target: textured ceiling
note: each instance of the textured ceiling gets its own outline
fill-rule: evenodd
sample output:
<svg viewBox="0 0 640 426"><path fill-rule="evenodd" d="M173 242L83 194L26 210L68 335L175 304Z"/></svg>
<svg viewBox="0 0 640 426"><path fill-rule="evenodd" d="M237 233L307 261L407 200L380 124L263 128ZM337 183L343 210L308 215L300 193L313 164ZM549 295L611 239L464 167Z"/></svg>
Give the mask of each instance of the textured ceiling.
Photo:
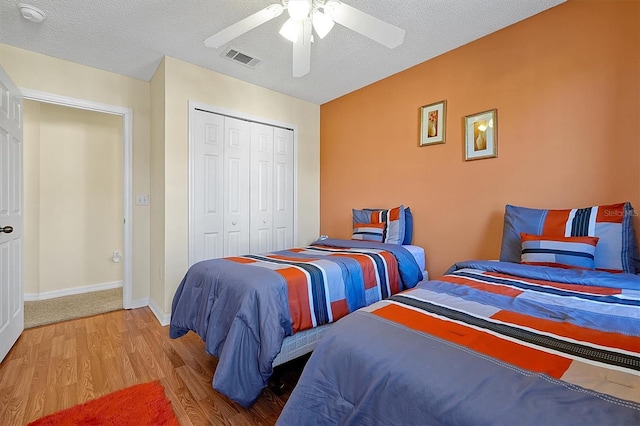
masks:
<svg viewBox="0 0 640 426"><path fill-rule="evenodd" d="M311 72L301 78L292 78L292 45L277 33L287 17L287 13L241 36L219 49L205 48L203 39L278 0L1 0L0 5L0 42L66 60L148 81L164 55L194 64L267 88L318 104L322 104L422 62L564 2L558 0L341 0L352 6L406 30L405 42L392 50L337 24L329 35L313 44L311 58ZM263 60L254 70L220 56L228 46ZM43 23L35 24L22 19L17 3L28 3L43 10L48 16Z"/></svg>

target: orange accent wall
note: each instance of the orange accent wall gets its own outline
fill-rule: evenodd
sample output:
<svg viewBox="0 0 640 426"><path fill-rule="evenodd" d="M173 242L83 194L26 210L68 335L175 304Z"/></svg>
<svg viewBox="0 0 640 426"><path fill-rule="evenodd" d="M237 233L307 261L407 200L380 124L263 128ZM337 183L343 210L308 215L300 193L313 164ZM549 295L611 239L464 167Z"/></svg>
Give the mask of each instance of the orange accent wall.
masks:
<svg viewBox="0 0 640 426"><path fill-rule="evenodd" d="M499 257L504 206L510 204L541 208L567 208L628 201L640 210L640 5L640 1L570 1L321 106L321 233L338 238L351 238L351 208L411 206L415 222L414 243L426 248L427 268L433 278L441 275L453 262L470 259L495 259ZM463 116L497 108L498 158L464 161ZM420 106L447 99L446 144L419 147Z"/></svg>

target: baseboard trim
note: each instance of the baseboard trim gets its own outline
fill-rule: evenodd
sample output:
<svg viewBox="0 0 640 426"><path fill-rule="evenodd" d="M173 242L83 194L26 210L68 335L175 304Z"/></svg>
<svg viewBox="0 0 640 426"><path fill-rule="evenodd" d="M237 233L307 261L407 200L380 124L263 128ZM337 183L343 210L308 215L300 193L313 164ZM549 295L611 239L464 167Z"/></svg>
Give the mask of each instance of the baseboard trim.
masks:
<svg viewBox="0 0 640 426"><path fill-rule="evenodd" d="M24 301L37 301L60 297L81 294L124 287L123 286L123 281L116 281L112 282L109 282L91 285L51 291L38 293L24 293Z"/></svg>
<svg viewBox="0 0 640 426"><path fill-rule="evenodd" d="M149 306L149 298L144 298L140 299L132 300L128 305L123 308L127 309L135 309Z"/></svg>
<svg viewBox="0 0 640 426"><path fill-rule="evenodd" d="M170 314L166 314L152 298L151 299L150 297L148 306L152 311L162 326L166 326L170 324L170 319L171 315Z"/></svg>

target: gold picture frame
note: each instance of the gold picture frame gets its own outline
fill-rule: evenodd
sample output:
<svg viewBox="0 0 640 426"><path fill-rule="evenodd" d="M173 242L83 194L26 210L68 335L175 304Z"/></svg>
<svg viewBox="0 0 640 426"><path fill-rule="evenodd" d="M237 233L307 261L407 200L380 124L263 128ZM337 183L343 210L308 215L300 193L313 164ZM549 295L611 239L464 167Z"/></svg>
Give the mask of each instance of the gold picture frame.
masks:
<svg viewBox="0 0 640 426"><path fill-rule="evenodd" d="M419 146L424 146L436 144L445 144L446 118L446 100L445 100L427 105L421 107L421 120L420 141Z"/></svg>
<svg viewBox="0 0 640 426"><path fill-rule="evenodd" d="M497 147L497 109L490 110L470 115L464 117L465 151L465 161L489 158L494 158L498 156Z"/></svg>

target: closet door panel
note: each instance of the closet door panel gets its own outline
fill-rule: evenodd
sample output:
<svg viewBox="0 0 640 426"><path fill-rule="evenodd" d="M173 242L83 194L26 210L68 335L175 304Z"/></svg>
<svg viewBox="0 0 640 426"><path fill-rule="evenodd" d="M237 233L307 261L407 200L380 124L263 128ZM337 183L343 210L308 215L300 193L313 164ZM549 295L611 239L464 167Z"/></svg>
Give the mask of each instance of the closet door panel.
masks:
<svg viewBox="0 0 640 426"><path fill-rule="evenodd" d="M191 205L192 246L194 252L190 259L196 262L204 259L241 255L249 253L264 253L293 247L294 204L294 159L293 131L195 109L192 113L191 128L195 140L192 144L193 153L191 163L193 168L191 196L195 197Z"/></svg>
<svg viewBox="0 0 640 426"><path fill-rule="evenodd" d="M274 193L272 197L274 201L273 218L273 226L275 243L274 250L281 250L293 247L294 199L294 149L293 131L279 128L274 128Z"/></svg>
<svg viewBox="0 0 640 426"><path fill-rule="evenodd" d="M252 122L251 129L251 183L250 190L251 194L250 213L251 253L264 253L272 251L274 246L273 241L273 154L274 132L273 127Z"/></svg>
<svg viewBox="0 0 640 426"><path fill-rule="evenodd" d="M193 222L194 230L194 262L206 259L219 257L223 256L223 193L221 189L223 184L224 120L222 116L202 111L195 111L194 130L195 134L194 155L195 160L194 175L194 201L193 206L195 213Z"/></svg>
<svg viewBox="0 0 640 426"><path fill-rule="evenodd" d="M249 122L228 117L225 117L224 175L223 192L224 216L224 256L234 256L249 253L249 168L251 133L251 126Z"/></svg>

